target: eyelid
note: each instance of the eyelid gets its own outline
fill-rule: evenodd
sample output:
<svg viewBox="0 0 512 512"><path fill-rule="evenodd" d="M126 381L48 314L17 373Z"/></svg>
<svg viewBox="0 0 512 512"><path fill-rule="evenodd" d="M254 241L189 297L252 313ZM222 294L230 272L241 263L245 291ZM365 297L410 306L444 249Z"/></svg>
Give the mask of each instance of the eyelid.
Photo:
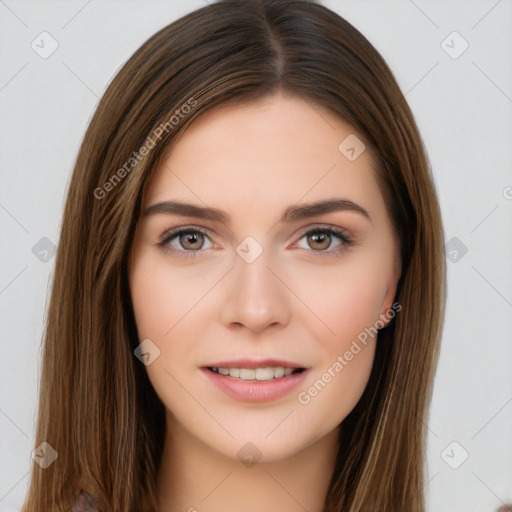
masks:
<svg viewBox="0 0 512 512"><path fill-rule="evenodd" d="M311 233L326 233L332 237L337 237L341 242L340 244L330 249L324 250L304 249L308 252L311 253L316 257L336 257L344 253L352 247L356 245L356 240L347 230L337 226L326 224L316 224L308 226L302 230L301 234L297 237L297 241L291 245L295 248L301 240L307 235Z"/></svg>
<svg viewBox="0 0 512 512"><path fill-rule="evenodd" d="M176 249L169 246L169 241L184 232L199 232L210 238L212 233L207 229L202 227L189 224L184 224L165 230L159 238L155 245L163 249L168 252L179 253L186 257L194 257L197 253L204 252L204 250L191 251ZM212 245L216 245L212 241Z"/></svg>
<svg viewBox="0 0 512 512"><path fill-rule="evenodd" d="M300 236L298 237L299 239L309 233L313 231L328 231L333 232L339 236L343 235L347 240L353 241L353 237L348 230L335 225L318 223L315 223L302 228Z"/></svg>

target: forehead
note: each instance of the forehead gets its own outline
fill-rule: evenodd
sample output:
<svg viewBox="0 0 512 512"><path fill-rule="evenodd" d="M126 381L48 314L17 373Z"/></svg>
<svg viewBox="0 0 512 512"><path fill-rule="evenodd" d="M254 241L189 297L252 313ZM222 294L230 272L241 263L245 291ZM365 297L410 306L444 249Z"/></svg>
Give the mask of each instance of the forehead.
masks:
<svg viewBox="0 0 512 512"><path fill-rule="evenodd" d="M375 166L368 150L364 150L355 160L347 158L345 140L358 152L362 149L354 129L339 117L304 100L279 95L270 97L255 103L224 106L193 122L170 150L152 176L145 195L145 206L158 202L173 199L203 203L237 213L242 209L261 217L266 212L281 211L284 206L302 201L307 202L333 197L343 197L364 205L376 215L383 213L384 203L375 178Z"/></svg>

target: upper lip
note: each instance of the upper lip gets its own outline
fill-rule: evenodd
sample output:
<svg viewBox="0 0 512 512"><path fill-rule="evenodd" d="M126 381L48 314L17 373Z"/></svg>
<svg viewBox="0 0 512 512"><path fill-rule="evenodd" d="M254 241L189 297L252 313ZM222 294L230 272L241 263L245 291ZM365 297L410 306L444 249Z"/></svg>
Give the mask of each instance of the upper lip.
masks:
<svg viewBox="0 0 512 512"><path fill-rule="evenodd" d="M304 368L306 367L289 361L277 359L237 359L235 360L225 360L205 365L205 367L224 368L252 368L275 367L280 367L296 369L300 368Z"/></svg>

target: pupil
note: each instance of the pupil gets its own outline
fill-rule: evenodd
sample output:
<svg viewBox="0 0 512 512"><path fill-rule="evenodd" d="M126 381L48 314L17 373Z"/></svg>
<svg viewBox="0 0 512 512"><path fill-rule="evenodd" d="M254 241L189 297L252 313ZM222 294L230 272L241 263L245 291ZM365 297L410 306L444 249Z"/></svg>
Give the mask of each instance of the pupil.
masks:
<svg viewBox="0 0 512 512"><path fill-rule="evenodd" d="M312 235L311 235L315 243L320 243L322 246L321 249L322 248L326 248L329 244L329 238L327 234L323 233L322 234ZM323 238L323 241L325 242L327 240L327 245L324 243L323 246L322 243L322 241L319 242L318 238Z"/></svg>
<svg viewBox="0 0 512 512"><path fill-rule="evenodd" d="M193 244L198 242L198 238L203 235L201 235L197 233L187 233L189 234L184 234L183 237L182 242L184 239L185 243L183 244L185 248L189 243L193 245ZM191 248L195 249L194 247Z"/></svg>

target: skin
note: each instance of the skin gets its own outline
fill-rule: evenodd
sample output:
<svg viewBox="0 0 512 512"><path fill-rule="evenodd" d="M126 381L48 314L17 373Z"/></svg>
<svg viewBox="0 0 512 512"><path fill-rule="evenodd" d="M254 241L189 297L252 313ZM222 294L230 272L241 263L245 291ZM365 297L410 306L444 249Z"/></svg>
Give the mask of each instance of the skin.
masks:
<svg viewBox="0 0 512 512"><path fill-rule="evenodd" d="M368 150L350 162L337 147L354 129L336 116L302 100L279 94L251 104L225 106L191 124L152 176L143 198L143 208L164 201L175 200L222 209L231 214L231 224L159 212L140 219L130 255L129 281L140 341L150 339L161 352L146 368L150 381L167 410L166 441L157 486L161 511L193 511L206 512L240 510L321 511L334 465L340 424L356 405L367 384L374 358L376 337L371 339L306 405L298 401L298 393L309 389L366 328L375 324L392 306L400 273L396 239L374 173L374 163ZM208 363L242 357L270 357L289 360L308 368L306 379L301 386L275 401L253 404L233 399L208 382L201 368ZM347 198L368 211L371 221L355 211L338 211L286 223L277 222L281 213L287 206L335 198ZM177 236L164 247L156 245L165 232L180 225L205 228L209 235L195 239ZM252 236L264 251L250 264L234 250L248 236ZM355 243L349 247L335 235L319 240L312 228L335 227L350 235ZM257 464L247 468L236 453L250 441L262 455ZM185 257L186 251L198 250L194 257Z"/></svg>

